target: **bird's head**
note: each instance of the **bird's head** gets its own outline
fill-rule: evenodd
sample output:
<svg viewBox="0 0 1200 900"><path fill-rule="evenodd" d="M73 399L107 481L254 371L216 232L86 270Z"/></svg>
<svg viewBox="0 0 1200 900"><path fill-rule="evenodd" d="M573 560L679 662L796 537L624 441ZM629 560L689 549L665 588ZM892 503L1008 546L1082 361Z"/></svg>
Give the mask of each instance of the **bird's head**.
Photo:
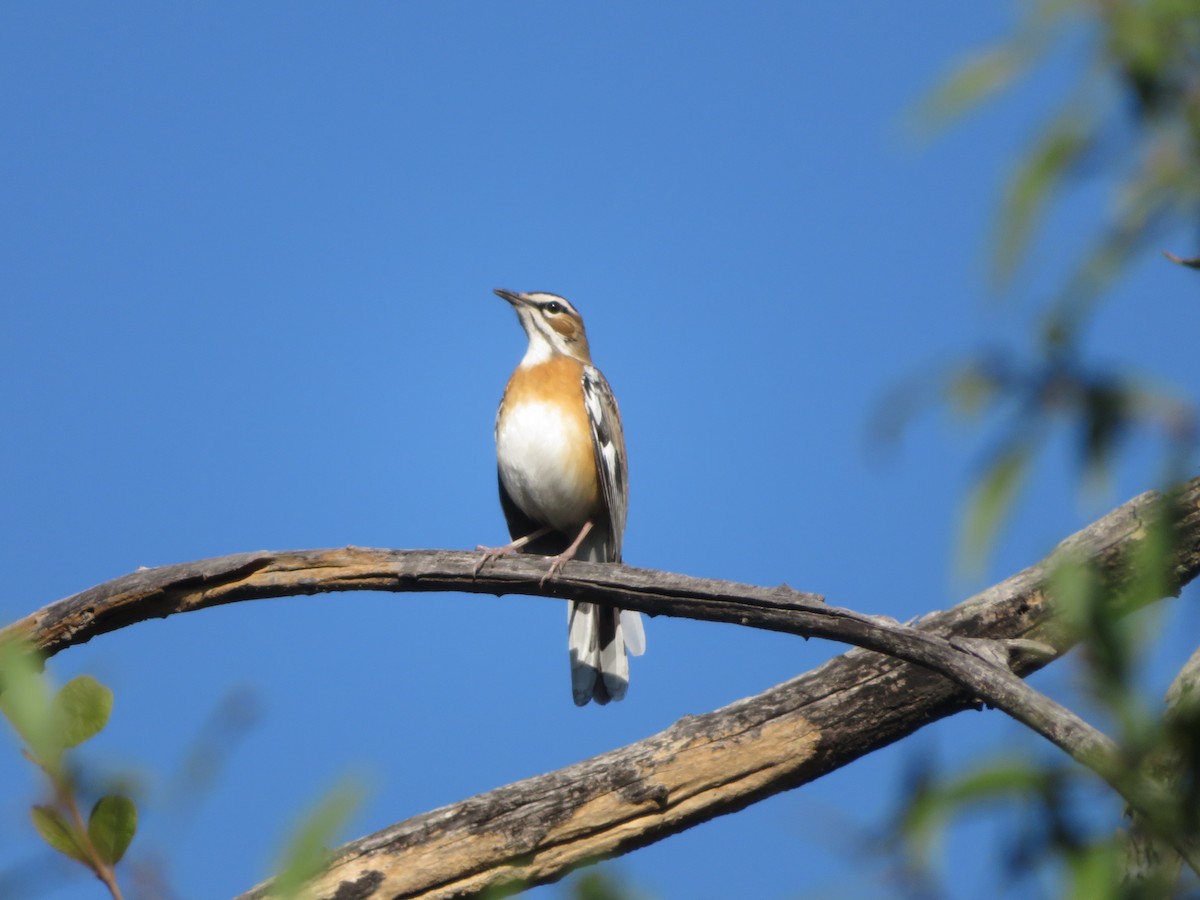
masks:
<svg viewBox="0 0 1200 900"><path fill-rule="evenodd" d="M528 363L541 361L557 354L569 356L590 364L590 351L582 317L569 301L560 296L542 292L518 293L496 288L495 293L513 306L529 340L529 347L524 361Z"/></svg>

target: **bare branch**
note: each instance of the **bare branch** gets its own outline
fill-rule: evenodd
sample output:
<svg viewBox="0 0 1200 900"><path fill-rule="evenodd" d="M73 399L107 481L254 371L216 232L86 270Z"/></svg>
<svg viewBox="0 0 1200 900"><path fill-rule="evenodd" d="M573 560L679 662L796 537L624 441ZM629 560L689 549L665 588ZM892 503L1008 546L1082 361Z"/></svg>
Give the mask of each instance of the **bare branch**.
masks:
<svg viewBox="0 0 1200 900"><path fill-rule="evenodd" d="M1175 883L1182 859L1179 853L1173 850L1169 842L1148 825L1140 815L1132 814L1126 850L1124 880L1143 889L1147 896L1167 894L1166 888ZM1198 700L1200 696L1200 649L1197 649L1175 677L1166 694L1165 722L1176 731L1193 731L1198 717ZM1167 741L1147 760L1146 767L1151 775L1170 789L1176 789L1186 766L1178 741Z"/></svg>
<svg viewBox="0 0 1200 900"><path fill-rule="evenodd" d="M474 554L442 551L345 550L247 554L135 573L52 605L9 628L27 633L50 653L141 619L246 599L335 590L453 590L569 596L648 612L735 623L849 642L925 666L969 688L968 694L923 671L869 654L851 653L754 699L678 724L660 735L592 760L421 816L345 847L317 888L317 896L429 896L460 895L509 881L544 882L598 855L627 851L810 779L981 698L1007 711L1101 773L1139 809L1154 790L1120 772L1111 742L1069 712L1033 691L1003 666L1010 655L1013 670L1023 675L1067 648L1073 639L1056 619L1041 588L1049 562L1030 568L950 611L926 617L917 629L820 603L820 598L786 588L768 589L608 565L570 563L544 591L538 585L545 563L533 557L500 561L473 580ZM1117 589L1129 575L1124 560L1158 494L1139 496L1063 544L1094 562ZM1200 478L1179 491L1181 542L1175 569L1179 585L1188 582L1200 567ZM1031 641L1037 652L986 641Z"/></svg>
<svg viewBox="0 0 1200 900"><path fill-rule="evenodd" d="M1164 250L1162 253L1168 260L1179 265L1192 268L1200 268L1200 257L1195 257L1187 258L1181 257L1169 251Z"/></svg>
<svg viewBox="0 0 1200 900"><path fill-rule="evenodd" d="M858 649L756 697L699 717L687 718L654 737L547 775L523 781L403 822L343 847L328 871L314 886L314 897L467 897L504 883L535 884L555 880L577 865L603 856L618 855L808 781L901 738L932 721L974 705L970 696L929 671ZM1051 609L1041 588L1050 564L1048 559L946 612L925 617L917 626L930 633L998 641L1034 649L1015 658L1014 668L1023 675L1069 647L1071 637ZM1157 495L1144 494L1063 543L1061 548L1096 562L1103 576L1118 590L1129 575L1124 559L1142 535ZM1200 483L1197 479L1180 489L1180 539L1175 571L1181 585L1200 571ZM263 885L243 897L253 900L268 896Z"/></svg>

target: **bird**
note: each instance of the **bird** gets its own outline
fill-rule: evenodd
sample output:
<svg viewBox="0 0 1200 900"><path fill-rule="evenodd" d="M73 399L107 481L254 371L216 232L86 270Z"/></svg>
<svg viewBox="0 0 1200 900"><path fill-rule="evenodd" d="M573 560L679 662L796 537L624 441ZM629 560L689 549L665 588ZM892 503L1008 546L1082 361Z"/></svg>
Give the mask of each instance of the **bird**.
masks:
<svg viewBox="0 0 1200 900"><path fill-rule="evenodd" d="M529 341L526 352L507 383L496 415L495 434L499 496L512 542L502 547L485 549L475 571L498 557L520 552L553 557L542 583L553 577L569 559L620 563L628 496L628 468L622 424L616 401L605 375L593 365L583 320L576 308L562 296L542 292L520 293L498 288L493 292L513 307ZM568 643L573 701L580 707L594 700L600 705L625 698L629 680L628 653L641 656L646 646L640 613L572 600L568 602Z"/></svg>

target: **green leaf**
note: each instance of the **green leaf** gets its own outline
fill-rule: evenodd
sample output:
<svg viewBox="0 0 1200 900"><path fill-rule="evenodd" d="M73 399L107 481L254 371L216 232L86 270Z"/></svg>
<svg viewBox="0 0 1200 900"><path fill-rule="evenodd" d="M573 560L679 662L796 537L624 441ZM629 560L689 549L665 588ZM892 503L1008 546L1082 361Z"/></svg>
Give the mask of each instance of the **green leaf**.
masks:
<svg viewBox="0 0 1200 900"><path fill-rule="evenodd" d="M108 721L113 706L113 692L90 675L83 675L75 678L62 687L54 699L54 705L58 712L61 730L61 741L64 748L75 747L100 732Z"/></svg>
<svg viewBox="0 0 1200 900"><path fill-rule="evenodd" d="M947 799L956 804L977 803L1003 796L1035 793L1043 787L1047 775L1040 769L1024 761L1000 761L964 774L943 789Z"/></svg>
<svg viewBox="0 0 1200 900"><path fill-rule="evenodd" d="M137 810L133 801L126 797L118 795L110 795L101 798L94 806L88 821L88 833L93 845L103 860L111 865L115 865L122 858L129 846L136 832L137 826Z"/></svg>
<svg viewBox="0 0 1200 900"><path fill-rule="evenodd" d="M1085 848L1078 853L1068 854L1069 874L1067 897L1077 900L1105 900L1130 896L1128 890L1122 890L1121 869L1116 845L1110 841ZM1170 891L1162 896L1171 896Z"/></svg>
<svg viewBox="0 0 1200 900"><path fill-rule="evenodd" d="M919 105L916 111L917 123L927 128L940 128L980 105L987 99L1008 86L1028 61L1010 45L981 50L963 63L930 92Z"/></svg>
<svg viewBox="0 0 1200 900"><path fill-rule="evenodd" d="M1133 604L1140 606L1177 593L1179 589L1178 577L1175 572L1175 557L1179 539L1178 531L1174 518L1174 501L1170 496L1159 499L1144 516L1144 537L1134 545L1131 556L1131 574L1129 590Z"/></svg>
<svg viewBox="0 0 1200 900"><path fill-rule="evenodd" d="M632 900L634 893L611 875L603 872L595 871L590 871L578 877L571 886L574 900Z"/></svg>
<svg viewBox="0 0 1200 900"><path fill-rule="evenodd" d="M1044 789L1048 774L1029 762L1017 760L999 760L983 764L970 771L924 784L908 799L902 811L899 828L910 852L923 861L929 858L952 819L968 809L1002 801L1034 796Z"/></svg>
<svg viewBox="0 0 1200 900"><path fill-rule="evenodd" d="M1138 666L1139 646L1146 640L1138 635L1139 619L1119 615L1122 607L1128 608L1129 596L1114 593L1089 560L1069 551L1056 553L1047 582L1047 591L1053 602L1063 627L1087 648L1082 658L1087 670L1086 689L1122 724L1124 740L1141 742L1149 722L1133 680Z"/></svg>
<svg viewBox="0 0 1200 900"><path fill-rule="evenodd" d="M54 808L45 806L34 806L31 810L33 824L40 835L51 847L69 857L89 865L89 860L74 829L62 814Z"/></svg>
<svg viewBox="0 0 1200 900"><path fill-rule="evenodd" d="M1027 445L1021 444L1007 450L992 465L973 489L968 499L960 541L959 554L960 566L967 571L975 571L981 566L1014 502L1030 462L1031 450Z"/></svg>
<svg viewBox="0 0 1200 900"><path fill-rule="evenodd" d="M1063 551L1056 554L1052 562L1047 581L1047 592L1054 602L1063 622L1077 638L1090 630L1093 613L1098 601L1101 585L1095 570L1078 552Z"/></svg>
<svg viewBox="0 0 1200 900"><path fill-rule="evenodd" d="M0 643L0 709L26 745L29 752L37 762L54 772L57 768L62 749L59 727L47 680L42 671L42 659L34 646L26 640L7 640Z"/></svg>
<svg viewBox="0 0 1200 900"><path fill-rule="evenodd" d="M319 873L331 856L328 849L361 801L363 790L352 782L343 782L330 791L301 821L288 840L283 854L279 873L271 884L272 897L297 898L305 884Z"/></svg>
<svg viewBox="0 0 1200 900"><path fill-rule="evenodd" d="M1100 486L1105 482L1118 439L1130 424L1129 410L1131 403L1123 386L1114 380L1097 381L1087 386L1081 399L1080 413L1082 430L1082 458L1086 480Z"/></svg>
<svg viewBox="0 0 1200 900"><path fill-rule="evenodd" d="M978 417L1002 396L1003 386L995 374L989 370L983 361L976 361L963 366L950 377L946 384L946 396L955 411L966 417Z"/></svg>
<svg viewBox="0 0 1200 900"><path fill-rule="evenodd" d="M1019 166L1008 188L998 219L998 236L993 262L995 276L1000 283L1006 283L1021 261L1037 221L1050 195L1074 164L1091 148L1092 127L1072 113L1064 113L1047 129Z"/></svg>

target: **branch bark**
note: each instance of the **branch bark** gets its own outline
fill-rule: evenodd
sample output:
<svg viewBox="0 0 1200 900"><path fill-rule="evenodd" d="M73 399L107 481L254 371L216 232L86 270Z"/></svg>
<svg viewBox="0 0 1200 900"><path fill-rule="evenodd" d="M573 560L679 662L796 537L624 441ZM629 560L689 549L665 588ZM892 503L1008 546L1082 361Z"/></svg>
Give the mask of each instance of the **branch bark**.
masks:
<svg viewBox="0 0 1200 900"><path fill-rule="evenodd" d="M1147 770L1160 782L1172 790L1197 791L1194 785L1179 785L1187 770L1187 755L1195 756L1196 739L1180 740L1184 735L1194 735L1200 720L1200 649L1197 649L1175 677L1166 694L1164 722L1171 740L1164 741L1157 753L1151 755L1146 764ZM1183 858L1170 844L1138 814L1130 810L1131 815L1123 876L1124 881L1145 896L1169 896L1170 886L1175 884Z"/></svg>
<svg viewBox="0 0 1200 900"><path fill-rule="evenodd" d="M0 633L24 632L50 653L138 620L240 600L337 590L453 590L569 596L648 612L736 623L854 643L898 658L854 651L788 683L706 716L686 719L659 735L583 763L414 818L344 847L315 888L316 897L464 896L505 882L541 883L599 856L627 851L812 779L983 698L1025 722L1104 775L1137 807L1148 787L1118 780L1111 743L1069 712L1034 692L1008 670L1024 675L1065 651L1074 639L1056 618L1042 588L1051 562L1046 560L946 612L925 617L916 629L830 606L784 586L767 589L615 566L571 563L543 590L538 585L545 562L523 557L498 562L474 579L475 554L437 551L343 550L246 554L138 572L52 605ZM1126 560L1159 496L1152 493L1136 498L1065 542L1060 549L1091 559L1117 589L1129 575ZM1200 478L1177 491L1180 538L1174 575L1181 586L1200 570ZM928 671L929 667L970 688L969 693ZM262 886L245 897L267 896Z"/></svg>

